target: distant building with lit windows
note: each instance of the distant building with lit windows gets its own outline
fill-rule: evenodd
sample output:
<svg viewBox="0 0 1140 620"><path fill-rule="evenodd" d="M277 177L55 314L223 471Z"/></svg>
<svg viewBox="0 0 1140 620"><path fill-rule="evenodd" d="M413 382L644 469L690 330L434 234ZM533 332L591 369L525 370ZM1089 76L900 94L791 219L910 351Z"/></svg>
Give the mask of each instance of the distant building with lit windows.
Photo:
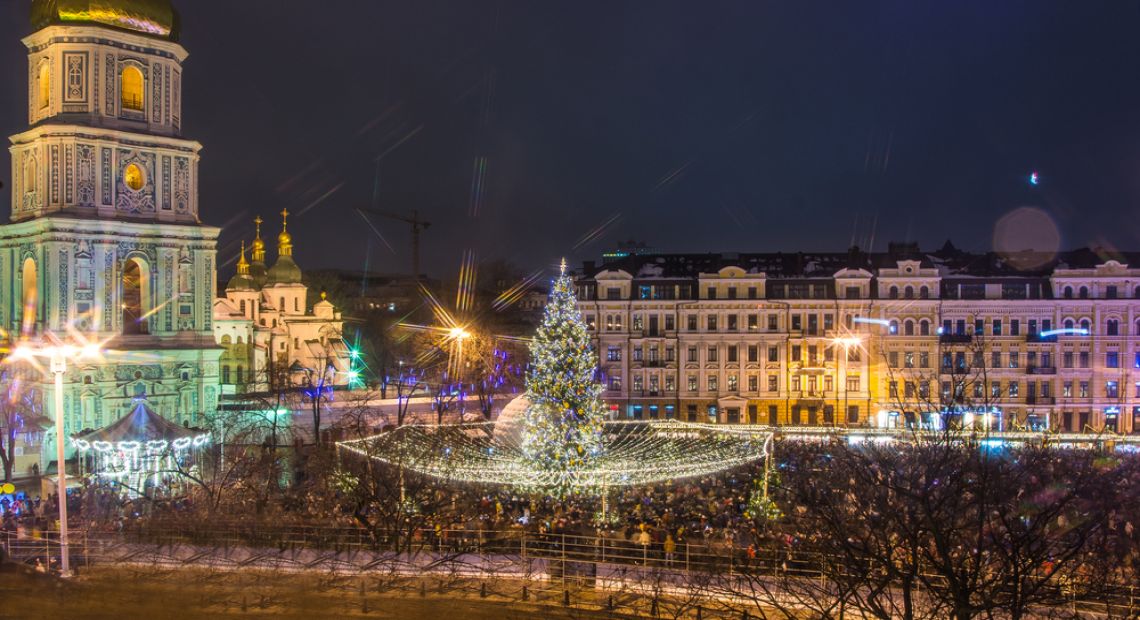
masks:
<svg viewBox="0 0 1140 620"><path fill-rule="evenodd" d="M651 254L585 264L578 278L581 310L594 332L606 389L604 396L615 416L644 419L673 417L697 422L935 428L946 425L1073 432L1140 432L1140 253L1079 250L1048 256L1028 252L1007 256L961 252L948 243L938 251L922 252L915 244L892 244L887 252L736 254Z"/></svg>

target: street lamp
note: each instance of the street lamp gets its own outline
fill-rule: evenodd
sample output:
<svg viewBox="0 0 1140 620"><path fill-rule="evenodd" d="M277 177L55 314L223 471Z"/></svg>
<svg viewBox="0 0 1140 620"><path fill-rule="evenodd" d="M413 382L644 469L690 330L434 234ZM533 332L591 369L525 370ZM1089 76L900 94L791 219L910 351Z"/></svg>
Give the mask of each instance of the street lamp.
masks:
<svg viewBox="0 0 1140 620"><path fill-rule="evenodd" d="M67 510L65 448L64 437L63 377L66 371L68 361L99 358L101 354L101 346L96 343L86 343L80 346L64 344L51 336L49 344L23 343L16 346L11 355L12 361L32 361L38 358L48 359L47 371L54 375L54 398L57 459L57 491L60 531L61 574L65 577L70 576Z"/></svg>

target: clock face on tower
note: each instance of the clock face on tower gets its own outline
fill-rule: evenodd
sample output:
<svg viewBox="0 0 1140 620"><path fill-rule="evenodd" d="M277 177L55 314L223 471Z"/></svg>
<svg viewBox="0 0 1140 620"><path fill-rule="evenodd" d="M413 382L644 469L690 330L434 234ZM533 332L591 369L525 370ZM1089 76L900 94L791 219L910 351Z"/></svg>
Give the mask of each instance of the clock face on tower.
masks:
<svg viewBox="0 0 1140 620"><path fill-rule="evenodd" d="M130 189L134 191L138 191L142 189L145 183L144 173L141 167L134 162L124 168L123 177L124 184Z"/></svg>

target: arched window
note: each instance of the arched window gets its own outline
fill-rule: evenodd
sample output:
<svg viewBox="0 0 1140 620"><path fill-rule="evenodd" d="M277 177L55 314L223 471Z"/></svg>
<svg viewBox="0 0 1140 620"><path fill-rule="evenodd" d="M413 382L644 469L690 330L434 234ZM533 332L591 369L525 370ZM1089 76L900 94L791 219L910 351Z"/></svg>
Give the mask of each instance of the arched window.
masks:
<svg viewBox="0 0 1140 620"><path fill-rule="evenodd" d="M920 335L925 336L930 336L930 322L924 319L920 321L919 325Z"/></svg>
<svg viewBox="0 0 1140 620"><path fill-rule="evenodd" d="M898 320L891 320L889 324L889 334L897 334L899 329Z"/></svg>
<svg viewBox="0 0 1140 620"><path fill-rule="evenodd" d="M134 66L126 66L122 71L120 80L121 102L122 109L127 110L140 111L144 111L144 101L145 87L143 74L140 69Z"/></svg>
<svg viewBox="0 0 1140 620"><path fill-rule="evenodd" d="M148 323L146 318L149 287L148 270L138 258L130 258L124 264L122 278L122 330L124 334L148 334Z"/></svg>
<svg viewBox="0 0 1140 620"><path fill-rule="evenodd" d="M1063 325L1064 329L1070 330L1074 328L1074 321L1071 319L1065 319Z"/></svg>
<svg viewBox="0 0 1140 620"><path fill-rule="evenodd" d="M1134 297L1136 298L1140 298L1140 286L1136 286L1134 290Z"/></svg>
<svg viewBox="0 0 1140 620"><path fill-rule="evenodd" d="M278 309L283 313L286 309L285 303L285 299L283 296L279 298L279 304Z"/></svg>
<svg viewBox="0 0 1140 620"><path fill-rule="evenodd" d="M913 320L907 319L904 323L904 335L909 336L913 336L915 327Z"/></svg>
<svg viewBox="0 0 1140 620"><path fill-rule="evenodd" d="M22 267L22 286L23 330L28 331L34 330L38 317L38 278L35 260L31 258L26 258Z"/></svg>
<svg viewBox="0 0 1140 620"><path fill-rule="evenodd" d="M231 384L231 369L229 365L222 365L222 374L221 383L226 384Z"/></svg>
<svg viewBox="0 0 1140 620"><path fill-rule="evenodd" d="M43 109L48 107L50 103L51 85L51 81L50 62L45 59L39 64L38 81L38 100L39 108Z"/></svg>
<svg viewBox="0 0 1140 620"><path fill-rule="evenodd" d="M230 335L227 334L222 336L221 343L222 345L227 346L231 344L232 343L232 339Z"/></svg>
<svg viewBox="0 0 1140 620"><path fill-rule="evenodd" d="M1066 299L1071 299L1073 296L1073 290L1071 286L1066 286L1063 290L1063 297Z"/></svg>
<svg viewBox="0 0 1140 620"><path fill-rule="evenodd" d="M913 287L908 285L904 290L904 298L909 299L914 299L914 291Z"/></svg>
<svg viewBox="0 0 1140 620"><path fill-rule="evenodd" d="M1106 335L1111 336L1115 336L1119 335L1119 320L1115 319L1108 319L1106 322Z"/></svg>
<svg viewBox="0 0 1140 620"><path fill-rule="evenodd" d="M246 302L243 298L243 300L240 300L240 311L243 315L243 317L246 313Z"/></svg>
<svg viewBox="0 0 1140 620"><path fill-rule="evenodd" d="M929 289L926 285L919 288L919 297L922 299L929 299Z"/></svg>
<svg viewBox="0 0 1140 620"><path fill-rule="evenodd" d="M239 335L238 337L237 335L236 343L237 345L241 345L245 343L244 342L243 337Z"/></svg>
<svg viewBox="0 0 1140 620"><path fill-rule="evenodd" d="M1085 331L1088 332L1090 331L1090 321L1087 319L1082 319L1080 322L1080 328Z"/></svg>
<svg viewBox="0 0 1140 620"><path fill-rule="evenodd" d="M1079 298L1083 299L1087 299L1089 296L1089 289L1085 286L1081 286L1079 290Z"/></svg>
<svg viewBox="0 0 1140 620"><path fill-rule="evenodd" d="M899 295L899 291L897 286L891 286L889 290L889 298L893 299L897 299Z"/></svg>

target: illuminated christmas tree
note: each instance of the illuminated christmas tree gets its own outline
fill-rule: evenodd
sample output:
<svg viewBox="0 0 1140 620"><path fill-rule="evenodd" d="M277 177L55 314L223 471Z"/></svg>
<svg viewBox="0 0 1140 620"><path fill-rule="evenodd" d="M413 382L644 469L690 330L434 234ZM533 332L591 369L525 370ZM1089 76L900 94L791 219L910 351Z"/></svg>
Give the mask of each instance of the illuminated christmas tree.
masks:
<svg viewBox="0 0 1140 620"><path fill-rule="evenodd" d="M575 487L589 486L589 480L580 480L586 473L589 460L598 456L602 448L602 428L605 412L601 398L603 387L597 380L597 357L591 346L591 338L577 306L572 282L563 260L560 276L554 282L542 322L530 346L531 364L526 377L527 395L530 401L523 431L523 451L529 466L542 473L546 483L543 490L555 496L566 496Z"/></svg>

